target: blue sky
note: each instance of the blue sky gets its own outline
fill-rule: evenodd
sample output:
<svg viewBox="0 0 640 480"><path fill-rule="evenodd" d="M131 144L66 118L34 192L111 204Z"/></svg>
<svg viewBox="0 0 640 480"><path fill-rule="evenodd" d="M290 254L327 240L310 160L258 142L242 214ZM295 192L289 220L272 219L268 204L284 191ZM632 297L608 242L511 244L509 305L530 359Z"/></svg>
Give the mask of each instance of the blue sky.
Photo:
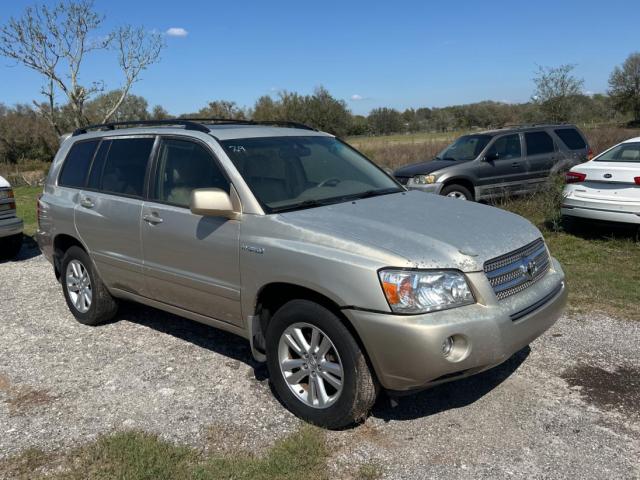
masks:
<svg viewBox="0 0 640 480"><path fill-rule="evenodd" d="M337 97L345 100L354 113L365 113L379 105L398 108L460 104L488 99L512 102L525 101L531 96L536 65L554 66L565 63L577 64L576 74L584 79L586 92L605 92L610 71L633 51L640 51L640 1L488 1L331 1L313 2L287 1L172 1L96 0L95 7L106 15L105 29L125 22L164 32L171 28L186 30L186 36L168 36L161 62L143 73L143 80L134 87L134 93L145 96L151 105L161 104L173 114L197 110L209 100L232 99L242 106L251 106L257 97L284 89L307 94L321 84ZM0 56L0 103L30 102L38 96L41 80L36 74ZM119 78L114 58L102 55L86 63L83 80L103 79L109 88L118 88ZM2 24L34 2L18 0L1 4L0 17Z"/></svg>

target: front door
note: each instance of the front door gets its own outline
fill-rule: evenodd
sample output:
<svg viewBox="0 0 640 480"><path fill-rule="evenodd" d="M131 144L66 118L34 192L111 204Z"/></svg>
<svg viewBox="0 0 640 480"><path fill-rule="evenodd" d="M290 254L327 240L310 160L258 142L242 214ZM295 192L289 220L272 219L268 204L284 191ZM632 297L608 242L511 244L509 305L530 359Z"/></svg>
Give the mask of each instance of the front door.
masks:
<svg viewBox="0 0 640 480"><path fill-rule="evenodd" d="M476 175L478 179L476 185L479 200L503 196L517 191L521 188L522 184L528 173L528 166L526 160L522 154L520 135L516 133L497 137L489 147L484 159L477 165Z"/></svg>
<svg viewBox="0 0 640 480"><path fill-rule="evenodd" d="M239 242L240 221L217 217L205 217L191 213L189 206L191 190L198 188L220 188L230 192L230 184L208 146L195 141L173 137L161 138L148 198L142 209L142 239L144 254L144 270L148 296L155 300L215 319L242 326L240 303Z"/></svg>

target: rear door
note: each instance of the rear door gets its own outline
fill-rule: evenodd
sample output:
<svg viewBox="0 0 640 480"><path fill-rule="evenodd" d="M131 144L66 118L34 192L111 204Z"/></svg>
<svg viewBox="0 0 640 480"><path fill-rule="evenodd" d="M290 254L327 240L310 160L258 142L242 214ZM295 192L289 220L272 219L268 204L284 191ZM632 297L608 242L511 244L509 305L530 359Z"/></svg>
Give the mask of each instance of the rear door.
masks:
<svg viewBox="0 0 640 480"><path fill-rule="evenodd" d="M193 214L189 208L191 190L198 188L220 188L229 193L231 185L211 150L205 144L182 137L165 137L160 142L153 172L149 197L142 210L142 236L144 252L144 268L148 294L150 298L193 312L233 324L242 325L240 303L239 237L240 221L219 217L206 217Z"/></svg>
<svg viewBox="0 0 640 480"><path fill-rule="evenodd" d="M103 281L111 288L116 288L140 295L144 294L143 260L140 233L141 215L148 167L155 136L110 137L102 141L94 157L86 187L80 192L75 212L75 221L77 230L83 242L89 250Z"/></svg>
<svg viewBox="0 0 640 480"><path fill-rule="evenodd" d="M477 178L476 187L478 199L497 197L519 191L528 174L528 165L522 151L521 138L517 132L495 138L488 148L485 154L485 159L475 164L474 169Z"/></svg>
<svg viewBox="0 0 640 480"><path fill-rule="evenodd" d="M557 155L556 146L554 141L550 134L543 130L538 131L531 131L523 133L526 147L526 159L529 167L529 171L526 182L530 190L536 188L546 182L552 171Z"/></svg>

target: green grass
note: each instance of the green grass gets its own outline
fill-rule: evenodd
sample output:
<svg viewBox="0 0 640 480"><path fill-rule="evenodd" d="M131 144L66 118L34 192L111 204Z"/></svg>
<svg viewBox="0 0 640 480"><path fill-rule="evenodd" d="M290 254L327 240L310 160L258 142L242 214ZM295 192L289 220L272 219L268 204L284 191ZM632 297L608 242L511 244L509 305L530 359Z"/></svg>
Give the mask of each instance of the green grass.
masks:
<svg viewBox="0 0 640 480"><path fill-rule="evenodd" d="M20 187L14 187L14 192L17 208L17 213L18 217L22 218L24 222L24 231L26 235L33 236L37 228L36 209L36 203L37 195L42 192L42 187L18 186Z"/></svg>
<svg viewBox="0 0 640 480"><path fill-rule="evenodd" d="M122 432L103 437L92 443L69 452L53 454L30 450L0 463L0 477L20 479L44 478L56 480L81 480L86 479L105 480L116 479L139 480L157 480L190 479L198 480L219 479L240 480L247 479L266 480L275 479L282 480L308 478L321 480L327 478L326 465L327 454L324 432L314 427L305 426L298 432L278 442L262 457L239 452L225 455L207 455L194 448L174 444L160 439L155 435L139 432Z"/></svg>

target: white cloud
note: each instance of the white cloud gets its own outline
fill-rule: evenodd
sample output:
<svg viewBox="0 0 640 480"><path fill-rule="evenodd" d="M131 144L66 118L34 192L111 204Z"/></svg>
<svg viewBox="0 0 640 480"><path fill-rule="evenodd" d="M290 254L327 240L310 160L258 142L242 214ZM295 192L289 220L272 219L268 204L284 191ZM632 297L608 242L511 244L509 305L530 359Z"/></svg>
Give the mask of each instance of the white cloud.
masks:
<svg viewBox="0 0 640 480"><path fill-rule="evenodd" d="M171 27L166 31L166 35L174 37L185 37L188 35L188 31L185 29L181 27Z"/></svg>
<svg viewBox="0 0 640 480"><path fill-rule="evenodd" d="M358 94L354 94L351 96L351 100L355 101L359 101L364 99L364 97Z"/></svg>

